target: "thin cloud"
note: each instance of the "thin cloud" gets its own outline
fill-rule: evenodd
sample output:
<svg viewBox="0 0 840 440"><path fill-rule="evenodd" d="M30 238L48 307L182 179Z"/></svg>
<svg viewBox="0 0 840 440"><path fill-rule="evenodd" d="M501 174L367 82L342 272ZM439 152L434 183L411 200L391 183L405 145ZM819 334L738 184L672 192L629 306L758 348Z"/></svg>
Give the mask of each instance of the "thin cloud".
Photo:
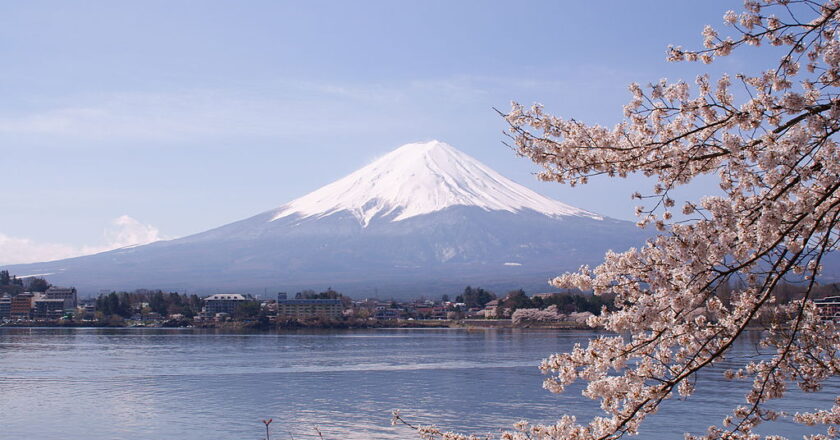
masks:
<svg viewBox="0 0 840 440"><path fill-rule="evenodd" d="M416 118L442 111L441 102L478 105L484 110L491 105L505 105L522 91L554 84L533 79L484 76L456 75L447 77L418 79L387 83L352 83L297 80L279 80L254 86L247 90L198 89L157 92L124 92L77 94L72 96L35 97L25 106L0 108L0 138L19 139L60 139L62 145L86 145L75 141L121 141L127 144L149 142L198 142L220 138L267 137L297 138L310 135L342 133L366 133L374 127L379 132L386 128L412 127Z"/></svg>
<svg viewBox="0 0 840 440"><path fill-rule="evenodd" d="M144 224L129 216L123 215L113 220L103 233L104 245L79 247L60 243L45 243L37 242L27 238L13 237L0 233L0 264L19 264L50 261L93 254L123 247L146 244L164 239L157 228L151 225Z"/></svg>
<svg viewBox="0 0 840 440"><path fill-rule="evenodd" d="M70 97L55 99L50 103L41 102L38 109L22 114L16 110L0 112L0 136L34 138L54 137L63 140L154 142L191 142L222 137L238 138L259 136L286 137L325 132L350 131L366 127L356 111L364 93L337 88L307 91L299 89L273 91L272 96L218 91L195 91L164 93L121 93Z"/></svg>
<svg viewBox="0 0 840 440"><path fill-rule="evenodd" d="M162 240L159 229L151 225L144 224L126 214L113 220L111 227L107 228L104 234L108 243L107 248L112 249L149 243Z"/></svg>

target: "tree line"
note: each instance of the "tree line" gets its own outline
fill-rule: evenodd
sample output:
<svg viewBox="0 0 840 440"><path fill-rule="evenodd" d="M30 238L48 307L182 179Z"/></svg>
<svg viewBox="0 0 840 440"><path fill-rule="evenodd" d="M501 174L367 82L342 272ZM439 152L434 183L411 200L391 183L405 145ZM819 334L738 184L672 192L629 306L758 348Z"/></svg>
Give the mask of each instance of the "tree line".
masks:
<svg viewBox="0 0 840 440"><path fill-rule="evenodd" d="M561 313L568 313L589 311L594 314L599 314L603 306L610 306L611 298L603 296L597 296L580 292L568 290L550 295L530 296L522 289L510 290L505 296L498 298L496 294L479 287L467 286L461 294L456 296L455 301L459 303L464 303L468 309L483 308L491 301L498 299L500 308L508 309L512 312L518 309L544 309L555 304ZM447 301L449 296L444 294L443 301Z"/></svg>
<svg viewBox="0 0 840 440"><path fill-rule="evenodd" d="M0 294L8 294L13 296L25 291L36 292L44 292L51 286L44 278L36 277L19 278L15 275L10 274L9 270L2 270L0 273Z"/></svg>
<svg viewBox="0 0 840 440"><path fill-rule="evenodd" d="M505 296L498 298L496 294L479 287L466 286L462 294L456 296L455 302L464 303L468 309L477 308L483 308L491 301L498 299L499 303L498 307L512 312L518 309L545 309L555 304L559 313L589 312L599 316L604 306L609 310L615 310L614 295L609 294L595 295L572 289L568 289L549 295L530 296L522 289L509 291ZM773 290L772 294L776 299L777 304L786 304L804 298L808 290L808 284L788 282L778 284ZM818 284L811 287L810 297L815 299L830 296L840 295L840 283ZM716 294L727 307L731 301L732 292L742 290L743 286L737 283L717 286ZM443 295L443 301L448 301L449 295Z"/></svg>
<svg viewBox="0 0 840 440"><path fill-rule="evenodd" d="M99 295L95 301L96 310L106 316L119 316L127 319L136 313L155 313L165 316L176 314L180 314L187 318L191 318L198 314L201 310L203 302L197 295L183 295L176 292L165 292L159 290L150 292L114 292Z"/></svg>

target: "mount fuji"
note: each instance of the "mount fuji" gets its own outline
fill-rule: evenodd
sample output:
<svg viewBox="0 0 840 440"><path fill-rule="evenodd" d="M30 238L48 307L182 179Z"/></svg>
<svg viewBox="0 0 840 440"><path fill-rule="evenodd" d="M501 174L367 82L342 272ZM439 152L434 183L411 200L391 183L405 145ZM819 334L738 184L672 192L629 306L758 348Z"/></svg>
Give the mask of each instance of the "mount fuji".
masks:
<svg viewBox="0 0 840 440"><path fill-rule="evenodd" d="M521 287L531 291L547 289L547 279L585 264L598 264L607 249L621 250L642 244L647 235L630 222L611 219L553 200L514 182L444 142L434 141L404 145L349 175L275 209L215 229L182 238L51 262L9 266L5 268L16 274L46 274L51 283L76 286L81 292L96 292L102 289L156 288L205 293L226 291L259 292L331 288L357 296L402 297L423 294L429 295L452 294L470 284L501 291Z"/></svg>

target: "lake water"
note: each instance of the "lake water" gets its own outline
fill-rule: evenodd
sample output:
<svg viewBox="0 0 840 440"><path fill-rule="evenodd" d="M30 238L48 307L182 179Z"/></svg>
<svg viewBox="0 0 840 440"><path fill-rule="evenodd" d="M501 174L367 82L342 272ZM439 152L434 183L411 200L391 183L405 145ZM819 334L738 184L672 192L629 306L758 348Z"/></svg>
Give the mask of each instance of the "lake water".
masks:
<svg viewBox="0 0 840 440"><path fill-rule="evenodd" d="M273 418L272 439L317 439L313 426L319 426L326 439L417 439L409 428L390 425L390 411L399 407L407 420L463 432L496 433L521 419L551 423L565 413L587 418L598 413L597 403L580 396L579 386L557 396L544 390L537 364L551 353L566 350L596 334L588 331L411 329L235 334L208 331L165 329L0 329L0 439L104 439L255 440L265 437L261 419ZM641 439L681 439L684 432L702 433L707 425L719 423L730 403L742 397L747 384L724 381L718 371L701 375L697 388L701 391L686 401L668 401L663 410L644 424ZM793 393L786 406L794 410L829 408L840 387L835 381L819 394ZM763 425L761 432L797 436L811 431L788 422ZM731 357L754 355L755 347L747 341L736 347Z"/></svg>

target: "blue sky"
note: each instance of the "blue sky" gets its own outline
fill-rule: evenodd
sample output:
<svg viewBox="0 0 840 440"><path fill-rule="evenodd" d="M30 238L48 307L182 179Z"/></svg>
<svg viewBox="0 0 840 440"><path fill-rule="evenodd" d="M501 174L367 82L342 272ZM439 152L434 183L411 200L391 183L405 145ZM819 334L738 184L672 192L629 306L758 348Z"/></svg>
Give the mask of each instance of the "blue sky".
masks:
<svg viewBox="0 0 840 440"><path fill-rule="evenodd" d="M632 2L486 1L226 2L168 0L157 2L57 2L25 1L0 3L0 151L3 165L0 219L0 263L32 261L103 249L135 240L179 237L241 219L280 205L347 174L402 144L440 138L517 181L569 204L617 218L633 220L630 192L647 189L644 180L600 181L575 189L534 180L534 167L502 145L505 123L491 108L506 109L510 101L541 102L553 113L594 123L615 124L629 96L625 88L631 81L646 83L663 78L692 80L698 72L748 71L762 59L739 56L711 66L665 63L665 47L670 43L699 47L704 24L720 25L726 9L740 9L739 1L699 2L646 1ZM686 192L692 197L711 189L706 181Z"/></svg>

